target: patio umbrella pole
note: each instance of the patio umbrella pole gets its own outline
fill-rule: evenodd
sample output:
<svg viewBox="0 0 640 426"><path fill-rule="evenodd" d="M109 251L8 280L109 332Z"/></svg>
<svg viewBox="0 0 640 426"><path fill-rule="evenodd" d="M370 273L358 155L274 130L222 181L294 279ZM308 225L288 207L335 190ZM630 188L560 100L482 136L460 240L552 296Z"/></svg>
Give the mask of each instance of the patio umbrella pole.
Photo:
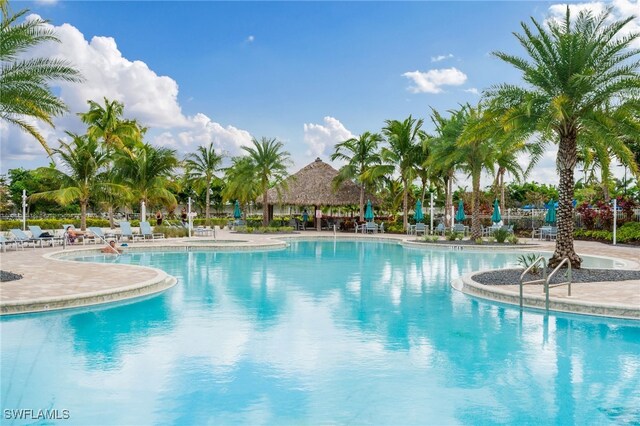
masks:
<svg viewBox="0 0 640 426"><path fill-rule="evenodd" d="M26 190L23 189L22 200L22 213L23 231L27 230L26 229L26 210L27 204L26 202L27 198L26 194Z"/></svg>

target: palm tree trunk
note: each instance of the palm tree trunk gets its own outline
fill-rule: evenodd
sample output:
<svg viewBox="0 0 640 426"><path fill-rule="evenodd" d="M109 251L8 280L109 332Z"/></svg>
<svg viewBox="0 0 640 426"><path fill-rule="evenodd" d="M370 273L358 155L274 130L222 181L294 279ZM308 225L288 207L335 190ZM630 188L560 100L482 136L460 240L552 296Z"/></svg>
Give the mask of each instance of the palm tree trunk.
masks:
<svg viewBox="0 0 640 426"><path fill-rule="evenodd" d="M504 214L505 210L505 193L504 176L506 172L506 170L502 170L502 171L500 175L500 210L501 214Z"/></svg>
<svg viewBox="0 0 640 426"><path fill-rule="evenodd" d="M452 189L453 177L453 169L447 173L448 175L446 185L445 210L445 227L450 228L452 225L453 217L450 217L451 212L453 204L453 193Z"/></svg>
<svg viewBox="0 0 640 426"><path fill-rule="evenodd" d="M408 228L408 185L405 179L403 179L403 229L406 231Z"/></svg>
<svg viewBox="0 0 640 426"><path fill-rule="evenodd" d="M268 213L268 193L267 195L268 186L265 184L263 184L263 226L267 227L269 223Z"/></svg>
<svg viewBox="0 0 640 426"><path fill-rule="evenodd" d="M82 231L86 230L86 222L87 206L88 202L86 200L82 200L80 201L81 207L81 229Z"/></svg>
<svg viewBox="0 0 640 426"><path fill-rule="evenodd" d="M205 225L209 227L210 209L210 189L211 183L207 181L206 196L205 219Z"/></svg>
<svg viewBox="0 0 640 426"><path fill-rule="evenodd" d="M479 209L480 203L480 173L476 174L472 178L472 223L471 234L470 238L473 241L482 237L480 222L480 213Z"/></svg>
<svg viewBox="0 0 640 426"><path fill-rule="evenodd" d="M575 252L573 237L573 227L574 229L572 201L574 193L574 171L577 155L576 130L571 130L568 135L563 135L560 139L557 157L557 167L560 176L559 189L559 197L557 217L557 235L555 251L549 262L549 267L554 268L565 258L569 258L572 268L580 269L581 259Z"/></svg>
<svg viewBox="0 0 640 426"><path fill-rule="evenodd" d="M108 216L109 220L110 228L113 229L115 228L113 210L113 206L111 205L109 205L108 210Z"/></svg>
<svg viewBox="0 0 640 426"><path fill-rule="evenodd" d="M359 221L362 222L364 221L364 201L365 187L363 183L360 188L360 195L359 214Z"/></svg>

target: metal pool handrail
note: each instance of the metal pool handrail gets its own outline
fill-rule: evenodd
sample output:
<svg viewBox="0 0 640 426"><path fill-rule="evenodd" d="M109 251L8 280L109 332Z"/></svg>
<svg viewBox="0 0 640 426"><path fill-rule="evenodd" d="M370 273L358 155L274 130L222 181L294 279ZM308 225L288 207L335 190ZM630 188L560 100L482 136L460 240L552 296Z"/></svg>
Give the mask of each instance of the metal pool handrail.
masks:
<svg viewBox="0 0 640 426"><path fill-rule="evenodd" d="M549 308L549 288L556 287L564 285L568 285L568 296L571 296L572 270L571 263L568 257L565 257L548 276L545 282L545 290L546 296L545 307L548 312ZM567 274L568 281L560 283L554 284L550 284L550 280L565 263L569 264Z"/></svg>
<svg viewBox="0 0 640 426"><path fill-rule="evenodd" d="M519 304L521 309L523 306L523 286L528 285L542 283L547 283L547 264L546 260L543 256L539 256L532 264L527 267L520 277L519 294ZM543 275L542 279L534 280L526 282L523 282L524 276L541 261L543 262ZM548 301L548 294L547 299Z"/></svg>

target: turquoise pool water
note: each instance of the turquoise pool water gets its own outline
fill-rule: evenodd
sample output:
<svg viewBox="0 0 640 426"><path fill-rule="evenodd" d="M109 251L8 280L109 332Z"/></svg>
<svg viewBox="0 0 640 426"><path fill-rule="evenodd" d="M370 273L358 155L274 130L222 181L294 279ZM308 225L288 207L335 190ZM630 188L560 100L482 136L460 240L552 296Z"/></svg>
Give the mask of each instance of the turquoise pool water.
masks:
<svg viewBox="0 0 640 426"><path fill-rule="evenodd" d="M547 315L473 299L451 289L448 282L467 271L514 264L515 254L408 249L385 242L293 242L286 250L258 252L224 252L134 253L122 255L116 262L149 265L165 270L179 279L177 286L155 297L126 304L0 318L2 424L47 423L8 419L6 409L68 410L69 419L55 424L448 424L640 424L640 323L567 315ZM114 261L113 255L81 258L85 261ZM606 267L609 261L590 260Z"/></svg>

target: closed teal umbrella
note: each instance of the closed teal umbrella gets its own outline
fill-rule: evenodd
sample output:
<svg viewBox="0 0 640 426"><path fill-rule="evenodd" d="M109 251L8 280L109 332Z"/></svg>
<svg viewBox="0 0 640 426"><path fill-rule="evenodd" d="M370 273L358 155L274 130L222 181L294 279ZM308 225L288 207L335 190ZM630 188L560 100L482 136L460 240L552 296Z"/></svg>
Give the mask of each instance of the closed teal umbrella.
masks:
<svg viewBox="0 0 640 426"><path fill-rule="evenodd" d="M498 201L497 199L494 201L493 212L491 219L493 223L497 223L501 221L501 215Z"/></svg>
<svg viewBox="0 0 640 426"><path fill-rule="evenodd" d="M553 200L554 199L552 199L547 206L547 212L545 216L545 222L550 224L554 224L556 221L556 213L555 204Z"/></svg>
<svg viewBox="0 0 640 426"><path fill-rule="evenodd" d="M372 206L370 200L368 200L365 213L364 216L365 220L370 221L372 221L374 218Z"/></svg>
<svg viewBox="0 0 640 426"><path fill-rule="evenodd" d="M242 214L240 208L239 203L236 199L234 210L234 218L237 219L241 218Z"/></svg>
<svg viewBox="0 0 640 426"><path fill-rule="evenodd" d="M463 200L459 200L458 211L457 211L455 216L455 220L459 222L463 221L466 217L464 211L464 207Z"/></svg>
<svg viewBox="0 0 640 426"><path fill-rule="evenodd" d="M425 218L424 217L422 209L422 203L420 199L418 199L416 203L414 218L414 220L418 223L423 222L421 221Z"/></svg>

